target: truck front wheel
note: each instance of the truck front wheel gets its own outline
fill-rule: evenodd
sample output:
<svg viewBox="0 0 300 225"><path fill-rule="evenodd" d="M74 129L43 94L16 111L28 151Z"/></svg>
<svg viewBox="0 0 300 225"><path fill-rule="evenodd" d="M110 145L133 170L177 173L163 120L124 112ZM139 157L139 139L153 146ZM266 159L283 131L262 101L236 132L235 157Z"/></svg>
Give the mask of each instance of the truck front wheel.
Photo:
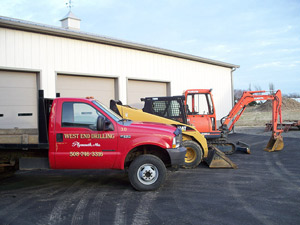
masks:
<svg viewBox="0 0 300 225"><path fill-rule="evenodd" d="M150 191L158 189L164 181L166 177L166 168L164 164L161 159L153 155L142 155L138 157L130 164L128 172L129 179L131 184L136 190L141 191Z"/></svg>
<svg viewBox="0 0 300 225"><path fill-rule="evenodd" d="M183 168L190 169L194 168L199 165L202 159L202 154L203 156L202 149L195 141L188 140L183 142L183 146L186 147L187 151L186 155L185 156L185 161L183 167Z"/></svg>

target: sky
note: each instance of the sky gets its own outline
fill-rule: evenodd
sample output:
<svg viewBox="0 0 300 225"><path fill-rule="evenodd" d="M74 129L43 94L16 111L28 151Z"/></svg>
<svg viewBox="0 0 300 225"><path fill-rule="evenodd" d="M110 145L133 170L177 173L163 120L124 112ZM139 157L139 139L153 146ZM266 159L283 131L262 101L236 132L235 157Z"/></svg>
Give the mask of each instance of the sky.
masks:
<svg viewBox="0 0 300 225"><path fill-rule="evenodd" d="M72 11L81 21L81 31L123 40L162 48L241 66L233 73L235 89L269 90L269 85L273 84L276 89L280 89L285 94L300 93L300 0L184 0L72 0ZM0 16L10 17L60 27L60 20L68 13L69 9L66 4L69 0L0 0Z"/></svg>

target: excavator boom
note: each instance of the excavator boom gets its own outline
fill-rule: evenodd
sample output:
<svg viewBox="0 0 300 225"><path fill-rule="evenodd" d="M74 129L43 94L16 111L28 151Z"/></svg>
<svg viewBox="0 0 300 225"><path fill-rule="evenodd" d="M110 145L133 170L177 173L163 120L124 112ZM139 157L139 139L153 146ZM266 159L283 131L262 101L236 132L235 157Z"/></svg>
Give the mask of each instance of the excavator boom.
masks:
<svg viewBox="0 0 300 225"><path fill-rule="evenodd" d="M230 132L233 128L233 127L245 110L246 106L254 101L268 100L272 100L272 122L273 126L272 131L272 135L265 149L267 151L275 151L282 150L284 146L283 139L281 135L283 131L282 129L278 129L277 124L278 126L278 119L281 124L282 122L281 108L282 102L282 98L281 91L279 90L274 94L261 94L266 92L264 91L245 91L239 101L235 105L226 117L222 120L222 124L219 129L223 131Z"/></svg>
<svg viewBox="0 0 300 225"><path fill-rule="evenodd" d="M245 91L239 101L237 102L229 113L222 122L222 126L223 125L228 127L228 131L231 131L233 127L243 113L247 105L254 101L271 100L273 103L276 109L272 109L272 115L276 116L275 114L279 115L281 121L281 107L282 101L281 92L279 89L275 94L265 95L264 95L260 93L265 93L265 91ZM277 118L275 122L274 118L273 117L272 121L277 123Z"/></svg>

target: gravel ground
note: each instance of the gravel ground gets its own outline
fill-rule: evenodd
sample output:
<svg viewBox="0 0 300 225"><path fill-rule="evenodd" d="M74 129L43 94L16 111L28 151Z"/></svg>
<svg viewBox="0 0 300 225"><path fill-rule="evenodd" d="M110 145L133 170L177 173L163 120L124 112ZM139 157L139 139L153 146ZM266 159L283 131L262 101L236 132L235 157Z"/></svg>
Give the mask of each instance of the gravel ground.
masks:
<svg viewBox="0 0 300 225"><path fill-rule="evenodd" d="M295 131L284 133L285 148L281 151L275 152L266 152L262 150L269 140L270 132L264 133L262 127L258 128L236 127L236 133L229 135L232 141L242 141L251 144L251 154L236 153L229 158L238 165L238 169L210 169L204 164L192 170L181 169L176 172L169 172L165 183L158 191L150 192L138 192L133 190L125 173L121 171L105 170L58 170L18 171L14 176L0 181L0 224L20 224L24 225L41 224L132 224L239 224L245 225L250 224L300 224L300 154L299 143L300 131Z"/></svg>

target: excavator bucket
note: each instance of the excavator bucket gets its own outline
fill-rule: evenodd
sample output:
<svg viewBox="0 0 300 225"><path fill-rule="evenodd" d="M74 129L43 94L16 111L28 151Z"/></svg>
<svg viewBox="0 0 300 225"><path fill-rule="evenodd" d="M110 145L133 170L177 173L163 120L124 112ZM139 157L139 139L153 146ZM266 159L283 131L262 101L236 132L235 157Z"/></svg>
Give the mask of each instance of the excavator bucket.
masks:
<svg viewBox="0 0 300 225"><path fill-rule="evenodd" d="M209 168L231 168L236 169L237 167L237 165L230 160L224 153L215 147L213 146L209 146L208 156L209 157L205 158L205 162L208 164Z"/></svg>
<svg viewBox="0 0 300 225"><path fill-rule="evenodd" d="M283 138L280 134L279 136L275 137L272 136L269 141L265 149L263 150L270 152L282 150L284 146Z"/></svg>

